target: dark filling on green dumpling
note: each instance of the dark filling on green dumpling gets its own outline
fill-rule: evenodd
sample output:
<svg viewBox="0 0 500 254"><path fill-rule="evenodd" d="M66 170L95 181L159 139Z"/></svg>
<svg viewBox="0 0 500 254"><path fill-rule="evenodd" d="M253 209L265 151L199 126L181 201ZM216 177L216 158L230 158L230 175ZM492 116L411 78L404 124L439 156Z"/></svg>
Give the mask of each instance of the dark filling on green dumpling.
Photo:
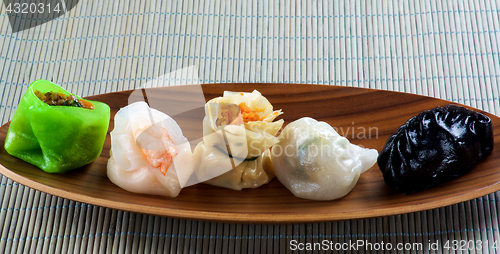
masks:
<svg viewBox="0 0 500 254"><path fill-rule="evenodd" d="M65 106L80 107L88 109L94 109L94 108L93 104L88 101L82 99L78 99L76 96L72 95L67 95L62 93L54 92L50 91L50 92L43 93L38 90L35 90L34 93L37 97L45 103L51 106Z"/></svg>

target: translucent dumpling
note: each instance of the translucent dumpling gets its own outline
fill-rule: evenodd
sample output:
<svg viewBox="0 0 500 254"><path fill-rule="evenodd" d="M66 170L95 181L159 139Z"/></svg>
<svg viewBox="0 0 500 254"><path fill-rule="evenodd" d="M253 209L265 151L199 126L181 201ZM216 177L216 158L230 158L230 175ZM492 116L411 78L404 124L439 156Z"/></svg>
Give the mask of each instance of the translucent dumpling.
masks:
<svg viewBox="0 0 500 254"><path fill-rule="evenodd" d="M277 178L285 186L296 196L300 198L316 200L331 200L343 197L351 191L359 179L360 175L375 164L378 153L375 149L366 149L350 143L348 139L339 135L329 124L305 117L291 123L286 126L279 136L279 143L273 146L271 150L271 158Z"/></svg>
<svg viewBox="0 0 500 254"><path fill-rule="evenodd" d="M190 145L175 120L160 111L151 108L144 102L137 102L120 109L115 116L114 123L114 128L111 134L111 148L107 168L107 176L113 183L130 192L176 197L189 178L193 171L193 157Z"/></svg>

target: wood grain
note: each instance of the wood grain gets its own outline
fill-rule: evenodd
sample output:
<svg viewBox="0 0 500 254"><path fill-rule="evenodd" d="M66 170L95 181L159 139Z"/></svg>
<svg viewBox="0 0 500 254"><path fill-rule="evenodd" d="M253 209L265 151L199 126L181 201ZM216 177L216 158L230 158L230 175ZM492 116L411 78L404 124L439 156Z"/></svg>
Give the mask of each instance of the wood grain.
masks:
<svg viewBox="0 0 500 254"><path fill-rule="evenodd" d="M2 145L0 152L0 173L22 184L47 193L90 204L135 212L182 218L231 222L272 223L308 222L366 218L399 214L436 208L476 198L500 190L500 152L495 148L492 154L481 162L469 173L457 179L429 190L409 195L400 194L385 185L380 169L376 165L363 174L350 194L341 199L325 202L310 201L294 197L276 178L261 188L237 191L201 184L184 188L178 197L172 198L131 193L123 190L109 181L106 175L106 165L109 157L110 139L108 134L101 156L91 164L64 174L50 174L7 154ZM212 84L202 85L205 101L221 95L224 90L252 92L255 88L265 95L276 109L283 109L285 124L305 116L329 123L355 144L381 151L387 138L410 118L424 110L446 105L450 102L433 98L403 93L360 88L312 85L268 84ZM148 100L151 104L161 102L175 110L192 107L198 86L178 86L162 88L148 88ZM185 135L190 139L201 138L201 122L204 115L203 108L199 107L172 117L181 125ZM113 118L117 111L128 104L132 90L87 97L92 100L102 101L110 105L112 111L109 132L113 129ZM495 136L495 146L499 146L500 118L483 112L492 119ZM0 143L4 143L9 123L0 128ZM362 135L364 131L372 134Z"/></svg>

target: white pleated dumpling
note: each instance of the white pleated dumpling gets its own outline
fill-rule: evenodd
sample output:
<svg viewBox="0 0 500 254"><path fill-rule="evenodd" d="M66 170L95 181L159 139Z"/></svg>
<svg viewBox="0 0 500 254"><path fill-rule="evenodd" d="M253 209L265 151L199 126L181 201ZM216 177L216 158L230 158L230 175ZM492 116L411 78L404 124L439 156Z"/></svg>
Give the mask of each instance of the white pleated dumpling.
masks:
<svg viewBox="0 0 500 254"><path fill-rule="evenodd" d="M136 102L119 110L115 116L114 123L114 128L111 134L111 148L107 168L107 176L113 183L130 192L176 197L193 172L193 156L189 142L183 135L179 126L171 117L157 110L151 108L144 102Z"/></svg>
<svg viewBox="0 0 500 254"><path fill-rule="evenodd" d="M273 146L271 150L271 158L277 179L296 196L300 198L315 200L331 200L343 197L351 191L359 179L360 175L375 164L378 154L377 149L366 149L350 143L348 139L339 135L329 124L305 117L288 124L279 135L279 143Z"/></svg>

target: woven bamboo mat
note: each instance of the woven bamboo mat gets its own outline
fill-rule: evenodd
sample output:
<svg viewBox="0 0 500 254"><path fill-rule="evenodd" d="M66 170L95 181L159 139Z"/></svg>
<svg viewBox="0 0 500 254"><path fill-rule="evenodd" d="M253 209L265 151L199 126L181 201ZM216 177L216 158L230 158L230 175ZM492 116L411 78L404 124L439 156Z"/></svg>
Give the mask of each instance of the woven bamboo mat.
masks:
<svg viewBox="0 0 500 254"><path fill-rule="evenodd" d="M247 0L229 1L214 0L152 1L81 1L68 13L54 21L22 32L12 33L3 4L0 10L0 113L2 125L10 120L22 95L31 81L42 78L52 80L73 92L84 96L136 88L157 77L187 66L197 66L202 83L228 82L305 83L365 87L421 94L465 104L499 115L500 55L500 3L496 1L437 0L401 1L376 0L254 1ZM500 198L498 192L470 201L433 210L373 219L289 225L254 225L191 221L132 213L79 203L36 191L1 176L0 197L0 253L7 253L232 253L291 253L295 246L290 243L320 243L324 240L340 243L361 240L373 243L410 244L423 243L424 253L429 252L429 243L439 243L439 253L446 252L444 242L456 240L473 250L458 250L451 245L450 253L497 253L495 247L500 247L499 224ZM374 252L361 248L350 253L388 253L384 249ZM414 246L404 253L422 253ZM325 253L329 251L307 251L307 253Z"/></svg>

